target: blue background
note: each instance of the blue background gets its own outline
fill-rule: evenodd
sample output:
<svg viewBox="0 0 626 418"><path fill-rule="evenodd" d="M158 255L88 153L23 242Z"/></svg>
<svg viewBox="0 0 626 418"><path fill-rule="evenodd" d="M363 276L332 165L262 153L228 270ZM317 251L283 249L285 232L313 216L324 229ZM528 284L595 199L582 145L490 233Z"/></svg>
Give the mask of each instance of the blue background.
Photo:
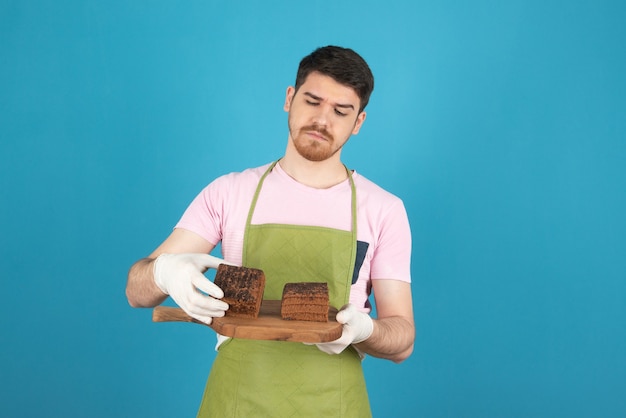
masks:
<svg viewBox="0 0 626 418"><path fill-rule="evenodd" d="M316 47L333 43L354 48L369 61L377 80L364 129L348 143L343 155L347 164L404 199L414 235L412 274L417 337L414 355L401 365L370 358L364 362L375 417L626 417L626 24L626 8L621 1L353 1L336 2L250 1L3 1L0 5L0 268L2 304L0 415L10 417L194 416L214 354L214 332L193 324L152 324L150 310L129 308L124 293L127 270L135 260L146 255L164 239L195 194L215 176L268 162L282 155L287 138L286 117L282 107L286 87L294 82L298 60Z"/></svg>

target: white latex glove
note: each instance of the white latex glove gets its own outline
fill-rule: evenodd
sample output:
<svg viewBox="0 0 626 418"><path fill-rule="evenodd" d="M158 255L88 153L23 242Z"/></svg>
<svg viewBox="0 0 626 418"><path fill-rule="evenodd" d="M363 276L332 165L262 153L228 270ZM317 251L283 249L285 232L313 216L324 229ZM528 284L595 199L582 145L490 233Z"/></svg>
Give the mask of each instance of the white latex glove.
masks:
<svg viewBox="0 0 626 418"><path fill-rule="evenodd" d="M174 301L188 314L192 317L209 325L214 317L222 317L228 308L228 304L220 300L224 295L223 291L203 274L209 268L217 269L220 264L230 264L219 258L207 254L185 253L181 254L162 254L154 262L154 281L161 291L171 296Z"/></svg>
<svg viewBox="0 0 626 418"><path fill-rule="evenodd" d="M336 340L329 342L316 344L320 350L329 354L340 354L348 345L359 343L369 338L373 331L373 320L369 315L361 312L352 304L347 304L336 314L336 321L344 325L341 337Z"/></svg>

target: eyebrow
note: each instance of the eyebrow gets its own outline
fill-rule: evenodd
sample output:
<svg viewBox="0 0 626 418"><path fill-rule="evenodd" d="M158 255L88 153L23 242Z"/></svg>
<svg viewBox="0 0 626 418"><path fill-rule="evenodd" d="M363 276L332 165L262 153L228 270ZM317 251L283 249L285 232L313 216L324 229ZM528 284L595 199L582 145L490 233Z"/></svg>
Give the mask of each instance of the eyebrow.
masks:
<svg viewBox="0 0 626 418"><path fill-rule="evenodd" d="M345 104L337 103L333 105L340 108L349 108L353 110L355 109L353 105L348 103L349 104ZM318 101L322 101L323 99L309 92L304 92L303 94L313 99Z"/></svg>

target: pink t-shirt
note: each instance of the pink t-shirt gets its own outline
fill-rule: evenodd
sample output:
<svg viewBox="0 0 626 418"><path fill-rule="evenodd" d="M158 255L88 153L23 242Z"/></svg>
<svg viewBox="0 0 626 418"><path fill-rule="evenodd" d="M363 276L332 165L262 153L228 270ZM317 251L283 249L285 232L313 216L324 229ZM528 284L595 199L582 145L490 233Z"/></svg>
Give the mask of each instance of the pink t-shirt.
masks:
<svg viewBox="0 0 626 418"><path fill-rule="evenodd" d="M356 264L359 268L358 277L351 287L350 302L366 313L372 309L368 301L372 279L394 279L410 283L411 234L406 210L401 200L353 171L357 200L357 228L358 254ZM218 178L201 191L186 210L176 227L192 231L216 246L221 241L223 259L241 265L245 224L255 190L261 177L268 168L268 164L263 166L225 175ZM265 179L252 220L252 224L275 223L326 227L349 231L351 227L351 188L348 180L327 189L315 189L299 183L292 178L278 164Z"/></svg>

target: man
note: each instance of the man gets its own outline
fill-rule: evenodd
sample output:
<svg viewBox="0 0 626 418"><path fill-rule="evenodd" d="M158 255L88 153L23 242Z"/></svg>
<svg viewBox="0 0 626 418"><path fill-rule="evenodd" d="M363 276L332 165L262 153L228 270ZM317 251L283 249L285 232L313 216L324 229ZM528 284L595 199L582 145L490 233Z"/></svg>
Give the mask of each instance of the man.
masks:
<svg viewBox="0 0 626 418"><path fill-rule="evenodd" d="M351 136L358 133L366 117L365 108L374 85L373 77L366 62L351 49L329 46L315 50L300 62L295 87L288 87L284 107L288 115L289 135L285 155L277 162L220 177L207 186L190 205L171 234L150 256L135 263L129 271L126 294L133 307L153 307L163 302L168 295L191 316L207 323L223 315L229 306L220 299L224 293L202 273L224 262L263 269L267 278L264 299L280 299L283 283L294 281L318 281L322 278L329 283L331 305L341 309L336 320L343 324L343 334L337 341L315 344L234 339L218 336L217 354L207 384L198 416L217 417L306 416L325 417L372 416L360 362L366 354L400 363L412 353L415 334L410 283L411 238L408 220L402 201L343 165L340 158L343 146ZM371 319L368 297L373 291L378 317ZM220 241L224 260L208 255Z"/></svg>

